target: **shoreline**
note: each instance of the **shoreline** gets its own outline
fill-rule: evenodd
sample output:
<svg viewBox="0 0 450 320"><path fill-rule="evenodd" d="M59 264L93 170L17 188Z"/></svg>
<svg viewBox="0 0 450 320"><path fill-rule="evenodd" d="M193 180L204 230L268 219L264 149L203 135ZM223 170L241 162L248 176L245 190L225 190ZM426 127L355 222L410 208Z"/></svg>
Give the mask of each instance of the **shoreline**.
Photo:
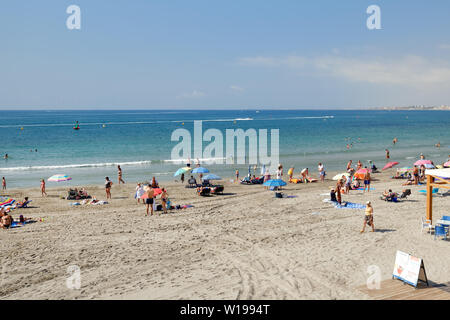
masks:
<svg viewBox="0 0 450 320"><path fill-rule="evenodd" d="M277 199L272 192L259 185L232 184L226 181L224 195L200 197L180 183L167 183L169 197L175 205L192 204L192 208L171 211L166 215L145 216L145 206L137 204L133 197L135 184L113 185L112 193L113 199L106 205L69 206L72 201L59 199L60 194L67 195L67 187L48 188L49 197L41 199L39 188L9 190L16 195L29 196L33 200L28 209L17 209L12 213L15 219L20 213L39 222L9 230L0 230L0 242L7 245L2 252L4 270L0 296L5 299L259 299L370 299L356 288L366 283L368 266L375 265L381 269L381 280L390 278L397 249L424 259L428 277L432 282L443 283L450 281L450 275L446 267L450 262L447 241L434 241L433 236L420 233L420 220L425 214L425 197L417 192L424 186L408 186L413 193L405 202L389 203L378 199L385 188L401 191L401 180L390 180L393 170L374 175L373 190L368 195L356 190L342 196L343 200L362 204L369 200L373 202L376 232L358 233L362 226L364 210L338 209L323 201L336 181L328 180L324 183L289 184L281 191L292 198ZM81 271L81 289L74 290L66 288L67 270L71 266L78 266ZM436 217L448 210L448 197L435 197L434 204ZM104 200L104 189L102 185L85 186L90 194Z"/></svg>

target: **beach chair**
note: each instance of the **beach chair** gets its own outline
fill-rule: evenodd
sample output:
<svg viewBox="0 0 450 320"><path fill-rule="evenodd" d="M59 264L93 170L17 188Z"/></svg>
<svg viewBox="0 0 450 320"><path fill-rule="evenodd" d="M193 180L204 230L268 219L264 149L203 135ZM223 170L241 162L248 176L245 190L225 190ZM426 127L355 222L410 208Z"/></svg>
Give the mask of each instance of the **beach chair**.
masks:
<svg viewBox="0 0 450 320"><path fill-rule="evenodd" d="M436 239L436 237L444 237L444 240L447 240L447 231L444 226L438 225L436 226L435 227L435 231L434 235L435 235L434 239Z"/></svg>
<svg viewBox="0 0 450 320"><path fill-rule="evenodd" d="M23 203L17 206L17 208L27 208L29 203L33 200L28 200Z"/></svg>
<svg viewBox="0 0 450 320"><path fill-rule="evenodd" d="M224 188L224 186L222 185L216 185L218 186L214 186L211 190L211 194L223 194Z"/></svg>
<svg viewBox="0 0 450 320"><path fill-rule="evenodd" d="M188 180L188 185L185 187L190 188L195 188L197 187L197 183L195 178L191 178L189 179Z"/></svg>
<svg viewBox="0 0 450 320"><path fill-rule="evenodd" d="M426 219L423 216L421 219L422 224L421 225L422 229L421 227L421 231L422 233L424 229L425 229L429 230L426 232L430 233L431 233L431 232L434 228L434 227L431 223L431 221Z"/></svg>
<svg viewBox="0 0 450 320"><path fill-rule="evenodd" d="M442 220L450 221L450 216L444 216L443 215Z"/></svg>
<svg viewBox="0 0 450 320"><path fill-rule="evenodd" d="M68 195L66 199L69 200L76 200L77 194L78 193L74 190L70 189L68 192Z"/></svg>
<svg viewBox="0 0 450 320"><path fill-rule="evenodd" d="M410 194L411 196L411 189L405 189L399 197L401 199L406 199Z"/></svg>

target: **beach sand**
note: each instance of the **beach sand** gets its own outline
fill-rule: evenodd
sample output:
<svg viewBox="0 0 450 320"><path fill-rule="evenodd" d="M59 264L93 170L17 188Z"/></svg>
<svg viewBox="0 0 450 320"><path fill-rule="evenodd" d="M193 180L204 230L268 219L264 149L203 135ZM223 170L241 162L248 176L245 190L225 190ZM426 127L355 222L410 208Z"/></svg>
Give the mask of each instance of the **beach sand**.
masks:
<svg viewBox="0 0 450 320"><path fill-rule="evenodd" d="M413 195L401 203L389 203L378 199L385 188L391 188L398 192L405 188L401 186L402 180L389 180L394 171L374 175L373 191L365 195L360 191L353 191L348 195L343 195L343 200L364 204L368 200L372 200L376 232L359 233L363 222L364 210L338 209L322 201L336 182L329 180L324 183L287 185L282 192L295 197L279 199L261 186L247 186L226 182L224 195L198 197L193 190L174 182L165 184L173 204L193 204L193 208L169 211L167 215L145 216L145 206L136 204L134 197L135 184L113 185L110 205L69 207L71 201L59 199L67 194L67 188L62 184L60 188L48 189L49 198L41 198L39 189L11 190L6 193L18 200L28 195L32 200L31 208L14 210L14 219L21 214L41 221L18 228L0 231L0 296L4 299L368 299L369 297L355 288L365 284L369 275L367 268L372 265L380 267L382 280L391 278L396 251L400 250L423 258L428 278L437 283L450 282L450 266L449 242L434 239L432 235L421 232L420 218L425 216L426 197L417 192L425 186L410 186ZM67 288L68 267L77 265L81 271L81 289ZM450 197L434 196L434 219L448 213ZM101 200L105 198L103 188L99 186L87 186L88 192Z"/></svg>

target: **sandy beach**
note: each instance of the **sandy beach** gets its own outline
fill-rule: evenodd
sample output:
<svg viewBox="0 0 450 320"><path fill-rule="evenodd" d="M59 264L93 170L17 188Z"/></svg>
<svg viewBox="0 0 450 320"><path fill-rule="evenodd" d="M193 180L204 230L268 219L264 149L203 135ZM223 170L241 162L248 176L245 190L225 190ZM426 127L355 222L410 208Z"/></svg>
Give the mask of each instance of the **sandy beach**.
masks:
<svg viewBox="0 0 450 320"><path fill-rule="evenodd" d="M206 197L200 197L180 183L164 183L174 204L193 204L193 208L169 211L167 215L145 216L145 207L133 198L135 183L112 187L112 199L108 205L69 206L72 201L60 199L67 194L67 187L47 188L48 198L41 198L39 188L8 190L7 194L18 200L28 195L33 201L30 208L14 210L13 217L17 218L21 214L39 221L19 228L0 231L1 254L1 277L0 296L4 299L368 299L369 297L356 289L367 282L367 267L374 264L381 269L383 279L391 278L396 251L400 250L423 258L428 277L432 282L445 283L450 282L448 244L421 230L420 218L425 216L426 197L417 192L425 186L410 186L413 195L398 204L379 200L383 190L390 188L398 192L405 188L401 186L402 180L390 180L393 170L373 175L372 190L369 195L357 190L343 196L343 200L363 204L368 200L373 201L375 232L359 233L363 222L364 210L338 209L323 201L336 182L330 180L309 184L288 184L283 192L291 198L276 199L273 192L264 189L261 185L249 186L225 182L225 194ZM81 289L67 288L68 267L77 265L81 271ZM448 212L448 197L435 196L434 201L434 215L437 219ZM87 186L87 192L101 200L105 198L103 186Z"/></svg>

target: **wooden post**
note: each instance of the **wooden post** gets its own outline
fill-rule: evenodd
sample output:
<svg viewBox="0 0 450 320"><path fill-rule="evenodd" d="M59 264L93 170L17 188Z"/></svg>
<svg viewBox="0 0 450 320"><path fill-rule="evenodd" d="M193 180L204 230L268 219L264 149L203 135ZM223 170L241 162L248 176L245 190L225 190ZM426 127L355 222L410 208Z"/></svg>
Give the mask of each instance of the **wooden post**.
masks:
<svg viewBox="0 0 450 320"><path fill-rule="evenodd" d="M430 175L428 175L427 178L427 185L426 189L427 193L427 213L426 211L427 217L426 217L432 224L432 198L433 194L432 193L433 189L431 184L434 182L434 177Z"/></svg>

